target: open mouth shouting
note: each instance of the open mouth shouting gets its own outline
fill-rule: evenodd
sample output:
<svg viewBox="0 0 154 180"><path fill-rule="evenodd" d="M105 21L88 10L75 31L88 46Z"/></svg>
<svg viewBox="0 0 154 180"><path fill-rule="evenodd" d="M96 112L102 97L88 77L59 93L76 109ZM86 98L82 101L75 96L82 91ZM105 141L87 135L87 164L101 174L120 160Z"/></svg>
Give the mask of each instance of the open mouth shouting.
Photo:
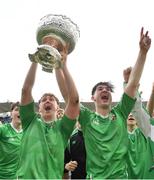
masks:
<svg viewBox="0 0 154 180"><path fill-rule="evenodd" d="M51 104L47 103L48 104L45 104L44 108L46 112L48 112L52 110L52 108Z"/></svg>
<svg viewBox="0 0 154 180"><path fill-rule="evenodd" d="M109 99L110 98L106 95L102 95L101 97L101 101L102 100L105 102L107 102Z"/></svg>
<svg viewBox="0 0 154 180"><path fill-rule="evenodd" d="M133 117L129 117L128 120L130 121L134 121L135 119Z"/></svg>

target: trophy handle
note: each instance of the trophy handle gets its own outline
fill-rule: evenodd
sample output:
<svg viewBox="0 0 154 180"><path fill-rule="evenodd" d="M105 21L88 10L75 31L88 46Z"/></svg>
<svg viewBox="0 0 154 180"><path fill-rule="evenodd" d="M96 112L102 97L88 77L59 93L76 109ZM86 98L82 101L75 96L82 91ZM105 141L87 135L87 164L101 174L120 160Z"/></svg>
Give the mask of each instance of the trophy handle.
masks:
<svg viewBox="0 0 154 180"><path fill-rule="evenodd" d="M46 72L51 72L51 73L53 72L53 68L58 68L62 67L61 55L58 51L58 50L51 46L47 45L40 45L37 49L37 51L33 54L28 54L30 61L33 62L38 63L42 65L42 70Z"/></svg>

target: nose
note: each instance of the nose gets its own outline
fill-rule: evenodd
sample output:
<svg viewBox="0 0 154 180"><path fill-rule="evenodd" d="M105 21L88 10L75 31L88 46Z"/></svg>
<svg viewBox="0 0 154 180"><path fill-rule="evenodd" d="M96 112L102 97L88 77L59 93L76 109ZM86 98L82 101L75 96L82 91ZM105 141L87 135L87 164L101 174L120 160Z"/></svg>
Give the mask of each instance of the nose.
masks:
<svg viewBox="0 0 154 180"><path fill-rule="evenodd" d="M103 87L102 90L103 92L107 92L109 90L105 87Z"/></svg>
<svg viewBox="0 0 154 180"><path fill-rule="evenodd" d="M131 114L130 112L129 116L133 116L132 112Z"/></svg>
<svg viewBox="0 0 154 180"><path fill-rule="evenodd" d="M50 99L46 99L45 103L50 103L51 102Z"/></svg>

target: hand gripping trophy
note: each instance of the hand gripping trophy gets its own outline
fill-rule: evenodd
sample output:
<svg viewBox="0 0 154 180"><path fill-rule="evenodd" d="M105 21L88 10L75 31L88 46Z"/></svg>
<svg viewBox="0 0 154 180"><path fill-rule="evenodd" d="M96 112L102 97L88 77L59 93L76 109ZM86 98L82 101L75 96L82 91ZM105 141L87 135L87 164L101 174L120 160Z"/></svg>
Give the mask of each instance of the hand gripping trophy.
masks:
<svg viewBox="0 0 154 180"><path fill-rule="evenodd" d="M60 15L49 14L40 19L40 21L39 26L38 26L36 34L36 38L39 45L36 52L33 54L29 54L29 57L32 62L40 63L42 66L42 70L48 72L52 72L53 68L57 68L61 67L61 62L62 64L61 58L61 54L59 53L66 44L69 44L68 54L70 54L74 49L77 41L80 35L79 29L75 23L71 21L71 19L65 16L61 15Z"/></svg>

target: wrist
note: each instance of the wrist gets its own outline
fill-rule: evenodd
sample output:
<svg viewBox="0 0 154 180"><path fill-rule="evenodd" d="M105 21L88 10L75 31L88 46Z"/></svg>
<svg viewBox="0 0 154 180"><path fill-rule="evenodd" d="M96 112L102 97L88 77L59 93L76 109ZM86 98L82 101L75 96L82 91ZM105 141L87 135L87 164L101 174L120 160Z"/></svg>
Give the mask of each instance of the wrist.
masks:
<svg viewBox="0 0 154 180"><path fill-rule="evenodd" d="M140 55L145 56L147 55L148 49L140 49L139 53Z"/></svg>

